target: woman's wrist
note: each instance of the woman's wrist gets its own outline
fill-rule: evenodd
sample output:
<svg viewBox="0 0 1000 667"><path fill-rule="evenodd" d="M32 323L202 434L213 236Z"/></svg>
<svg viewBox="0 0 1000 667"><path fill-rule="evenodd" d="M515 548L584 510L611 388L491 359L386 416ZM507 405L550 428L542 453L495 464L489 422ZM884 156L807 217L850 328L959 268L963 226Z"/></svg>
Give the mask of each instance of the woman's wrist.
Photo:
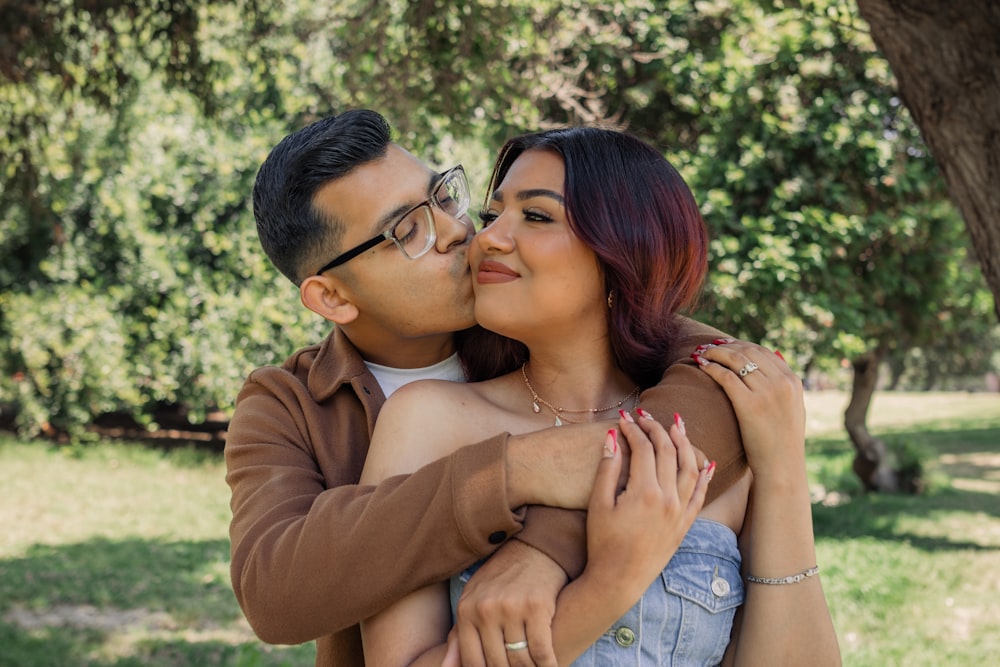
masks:
<svg viewBox="0 0 1000 667"><path fill-rule="evenodd" d="M767 458L754 458L748 454L748 463L753 475L753 483L756 488L765 487L780 493L783 490L795 490L801 488L809 488L804 456L793 455Z"/></svg>

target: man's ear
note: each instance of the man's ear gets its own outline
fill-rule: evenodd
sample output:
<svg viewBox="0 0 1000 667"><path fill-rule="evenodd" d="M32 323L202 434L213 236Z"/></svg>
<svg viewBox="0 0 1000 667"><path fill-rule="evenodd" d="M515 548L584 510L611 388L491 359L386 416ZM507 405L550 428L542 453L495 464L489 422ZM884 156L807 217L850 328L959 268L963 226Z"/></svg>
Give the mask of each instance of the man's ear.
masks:
<svg viewBox="0 0 1000 667"><path fill-rule="evenodd" d="M328 320L341 325L347 324L355 320L359 314L358 308L353 302L349 291L342 282L332 276L317 276L313 275L304 279L300 286L300 297L304 306Z"/></svg>

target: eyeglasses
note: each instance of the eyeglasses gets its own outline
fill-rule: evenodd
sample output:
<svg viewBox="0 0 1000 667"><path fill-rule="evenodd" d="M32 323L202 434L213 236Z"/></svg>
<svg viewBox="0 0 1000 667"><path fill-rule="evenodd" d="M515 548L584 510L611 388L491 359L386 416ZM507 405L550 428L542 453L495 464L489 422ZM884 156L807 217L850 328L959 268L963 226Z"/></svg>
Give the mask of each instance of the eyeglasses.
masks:
<svg viewBox="0 0 1000 667"><path fill-rule="evenodd" d="M416 259L427 253L436 243L436 231L433 212L431 206L435 206L464 224L468 224L462 218L468 210L470 203L470 192L464 169L460 164L441 174L433 188L430 197L405 213L387 230L357 246L341 254L318 270L316 275L343 264L384 241L391 240L408 259Z"/></svg>

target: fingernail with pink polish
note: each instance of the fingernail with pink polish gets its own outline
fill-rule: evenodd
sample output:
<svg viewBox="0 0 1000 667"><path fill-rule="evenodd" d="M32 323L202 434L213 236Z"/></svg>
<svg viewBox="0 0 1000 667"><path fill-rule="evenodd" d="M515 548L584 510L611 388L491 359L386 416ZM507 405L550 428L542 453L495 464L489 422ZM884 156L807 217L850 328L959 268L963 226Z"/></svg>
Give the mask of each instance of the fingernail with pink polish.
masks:
<svg viewBox="0 0 1000 667"><path fill-rule="evenodd" d="M681 434L686 434L685 424L679 413L674 413L674 420Z"/></svg>
<svg viewBox="0 0 1000 667"><path fill-rule="evenodd" d="M716 467L716 462L712 461L709 465L707 472L707 478L710 482L713 477Z"/></svg>
<svg viewBox="0 0 1000 667"><path fill-rule="evenodd" d="M780 351L776 350L775 350L774 354L779 357L782 361L786 361L784 357Z"/></svg>
<svg viewBox="0 0 1000 667"><path fill-rule="evenodd" d="M617 441L617 431L614 429L609 429L607 433L606 440L604 447L605 453L605 457L609 458L614 456L617 452L618 448Z"/></svg>
<svg viewBox="0 0 1000 667"><path fill-rule="evenodd" d="M704 359L701 355L696 353L691 355L690 354L691 358L695 360L699 365L704 366L708 364L708 360Z"/></svg>
<svg viewBox="0 0 1000 667"><path fill-rule="evenodd" d="M637 411L640 416L641 417L647 419L653 419L652 415L647 411L642 408L638 408Z"/></svg>
<svg viewBox="0 0 1000 667"><path fill-rule="evenodd" d="M619 412L621 418L628 422L634 423L634 419L632 417L626 410L620 409Z"/></svg>

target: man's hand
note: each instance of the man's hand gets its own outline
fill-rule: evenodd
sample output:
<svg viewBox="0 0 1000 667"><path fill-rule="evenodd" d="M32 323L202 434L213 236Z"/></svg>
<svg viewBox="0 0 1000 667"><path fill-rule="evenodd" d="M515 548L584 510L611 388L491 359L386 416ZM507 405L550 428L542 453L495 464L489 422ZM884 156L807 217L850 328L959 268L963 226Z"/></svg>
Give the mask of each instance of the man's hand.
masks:
<svg viewBox="0 0 1000 667"><path fill-rule="evenodd" d="M467 666L512 667L557 667L552 643L551 624L555 612L557 596L567 582L567 576L561 567L541 552L519 541L511 540L490 557L468 582L458 603L456 624L462 664ZM505 643L525 642L527 649L507 650Z"/></svg>
<svg viewBox="0 0 1000 667"><path fill-rule="evenodd" d="M593 423L589 424L572 424L511 436L507 451L507 475L508 497L512 507L530 504L581 510L587 508L598 464L601 459L601 449L607 424Z"/></svg>

